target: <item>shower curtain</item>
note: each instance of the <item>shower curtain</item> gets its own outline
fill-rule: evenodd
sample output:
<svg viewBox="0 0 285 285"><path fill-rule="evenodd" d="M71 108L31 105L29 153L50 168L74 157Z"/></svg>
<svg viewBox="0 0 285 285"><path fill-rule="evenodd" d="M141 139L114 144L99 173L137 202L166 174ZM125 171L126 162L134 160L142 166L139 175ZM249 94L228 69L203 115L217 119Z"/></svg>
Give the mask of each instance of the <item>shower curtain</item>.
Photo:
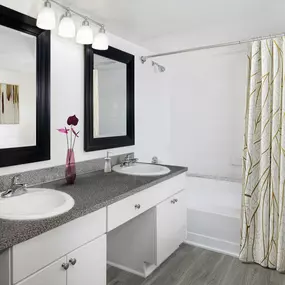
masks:
<svg viewBox="0 0 285 285"><path fill-rule="evenodd" d="M285 38L275 38L269 40L257 41L252 44L248 59L249 64L248 87L246 101L245 132L243 162L243 183L241 239L240 260L244 262L253 262L280 271L285 271L285 245L284 210L285 204L284 200L285 182L285 98L284 81L285 75L283 55L285 48Z"/></svg>

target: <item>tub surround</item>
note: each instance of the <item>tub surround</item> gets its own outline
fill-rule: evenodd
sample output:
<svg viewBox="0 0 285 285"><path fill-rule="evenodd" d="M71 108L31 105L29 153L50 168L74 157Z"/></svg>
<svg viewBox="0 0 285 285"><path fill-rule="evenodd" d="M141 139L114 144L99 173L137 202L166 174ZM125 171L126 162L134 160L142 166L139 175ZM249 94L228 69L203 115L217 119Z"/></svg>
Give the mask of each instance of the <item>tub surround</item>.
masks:
<svg viewBox="0 0 285 285"><path fill-rule="evenodd" d="M63 179L42 184L36 187L56 189L67 193L72 196L75 201L74 207L68 212L59 216L52 218L34 221L18 221L0 220L0 251L4 250L17 244L37 236L43 233L67 223L73 220L86 215L107 206L124 199L130 196L164 181L183 173L187 171L187 167L167 166L171 170L169 174L157 177L148 177L123 175L115 172L109 173L105 173L101 170L80 175L78 175L75 185L66 185L65 180Z"/></svg>
<svg viewBox="0 0 285 285"><path fill-rule="evenodd" d="M195 173L189 173L188 171L187 176L187 177L191 177L198 178L214 180L219 181L223 181L237 183L242 183L242 178L227 177L221 176L210 175L206 175Z"/></svg>

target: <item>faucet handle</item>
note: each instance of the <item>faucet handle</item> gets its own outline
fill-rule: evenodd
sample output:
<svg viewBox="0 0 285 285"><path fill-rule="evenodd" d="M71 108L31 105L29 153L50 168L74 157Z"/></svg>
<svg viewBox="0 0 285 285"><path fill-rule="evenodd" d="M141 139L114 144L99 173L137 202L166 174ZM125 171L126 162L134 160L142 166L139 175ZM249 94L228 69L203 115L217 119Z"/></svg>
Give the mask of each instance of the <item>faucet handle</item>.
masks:
<svg viewBox="0 0 285 285"><path fill-rule="evenodd" d="M20 174L16 174L18 175L13 176L11 183L11 185L15 185L15 184L19 183L19 179L21 175Z"/></svg>
<svg viewBox="0 0 285 285"><path fill-rule="evenodd" d="M154 164L158 164L158 158L159 157L155 156L152 158L152 162L150 163Z"/></svg>
<svg viewBox="0 0 285 285"><path fill-rule="evenodd" d="M127 154L125 158L125 161L127 161L131 160L132 156L131 154Z"/></svg>

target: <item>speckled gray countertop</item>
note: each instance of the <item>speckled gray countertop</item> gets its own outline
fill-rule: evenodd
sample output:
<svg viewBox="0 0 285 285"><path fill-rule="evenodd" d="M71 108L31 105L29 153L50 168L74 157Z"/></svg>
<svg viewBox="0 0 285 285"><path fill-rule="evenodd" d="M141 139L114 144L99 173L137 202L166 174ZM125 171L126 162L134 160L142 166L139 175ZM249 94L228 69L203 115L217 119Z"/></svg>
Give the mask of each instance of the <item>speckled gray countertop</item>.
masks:
<svg viewBox="0 0 285 285"><path fill-rule="evenodd" d="M187 171L186 167L168 166L171 171L169 174L154 177L146 176L134 176L119 174L115 172L105 173L102 171L98 171L80 175L78 176L74 185L66 185L63 179L39 185L36 187L56 189L67 193L74 198L75 204L73 208L68 212L55 217L46 219L29 221L18 221L4 220L0 219L0 251L4 250L17 244L32 238L59 226L109 205L168 179Z"/></svg>

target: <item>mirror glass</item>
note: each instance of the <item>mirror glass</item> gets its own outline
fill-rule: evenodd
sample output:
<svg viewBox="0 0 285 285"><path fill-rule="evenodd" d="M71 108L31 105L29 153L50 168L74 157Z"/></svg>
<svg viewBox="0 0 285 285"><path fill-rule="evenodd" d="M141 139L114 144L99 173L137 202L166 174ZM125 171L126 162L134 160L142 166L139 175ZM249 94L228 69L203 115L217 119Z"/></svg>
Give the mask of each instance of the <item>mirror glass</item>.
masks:
<svg viewBox="0 0 285 285"><path fill-rule="evenodd" d="M127 65L123 63L104 57L94 54L93 83L93 114L94 121L93 138L125 136L127 132L126 128L127 120L127 104L126 106L127 98Z"/></svg>
<svg viewBox="0 0 285 285"><path fill-rule="evenodd" d="M36 37L8 28L4 26L0 26L0 113L0 149L16 147L31 146L36 145L36 41Z"/></svg>

